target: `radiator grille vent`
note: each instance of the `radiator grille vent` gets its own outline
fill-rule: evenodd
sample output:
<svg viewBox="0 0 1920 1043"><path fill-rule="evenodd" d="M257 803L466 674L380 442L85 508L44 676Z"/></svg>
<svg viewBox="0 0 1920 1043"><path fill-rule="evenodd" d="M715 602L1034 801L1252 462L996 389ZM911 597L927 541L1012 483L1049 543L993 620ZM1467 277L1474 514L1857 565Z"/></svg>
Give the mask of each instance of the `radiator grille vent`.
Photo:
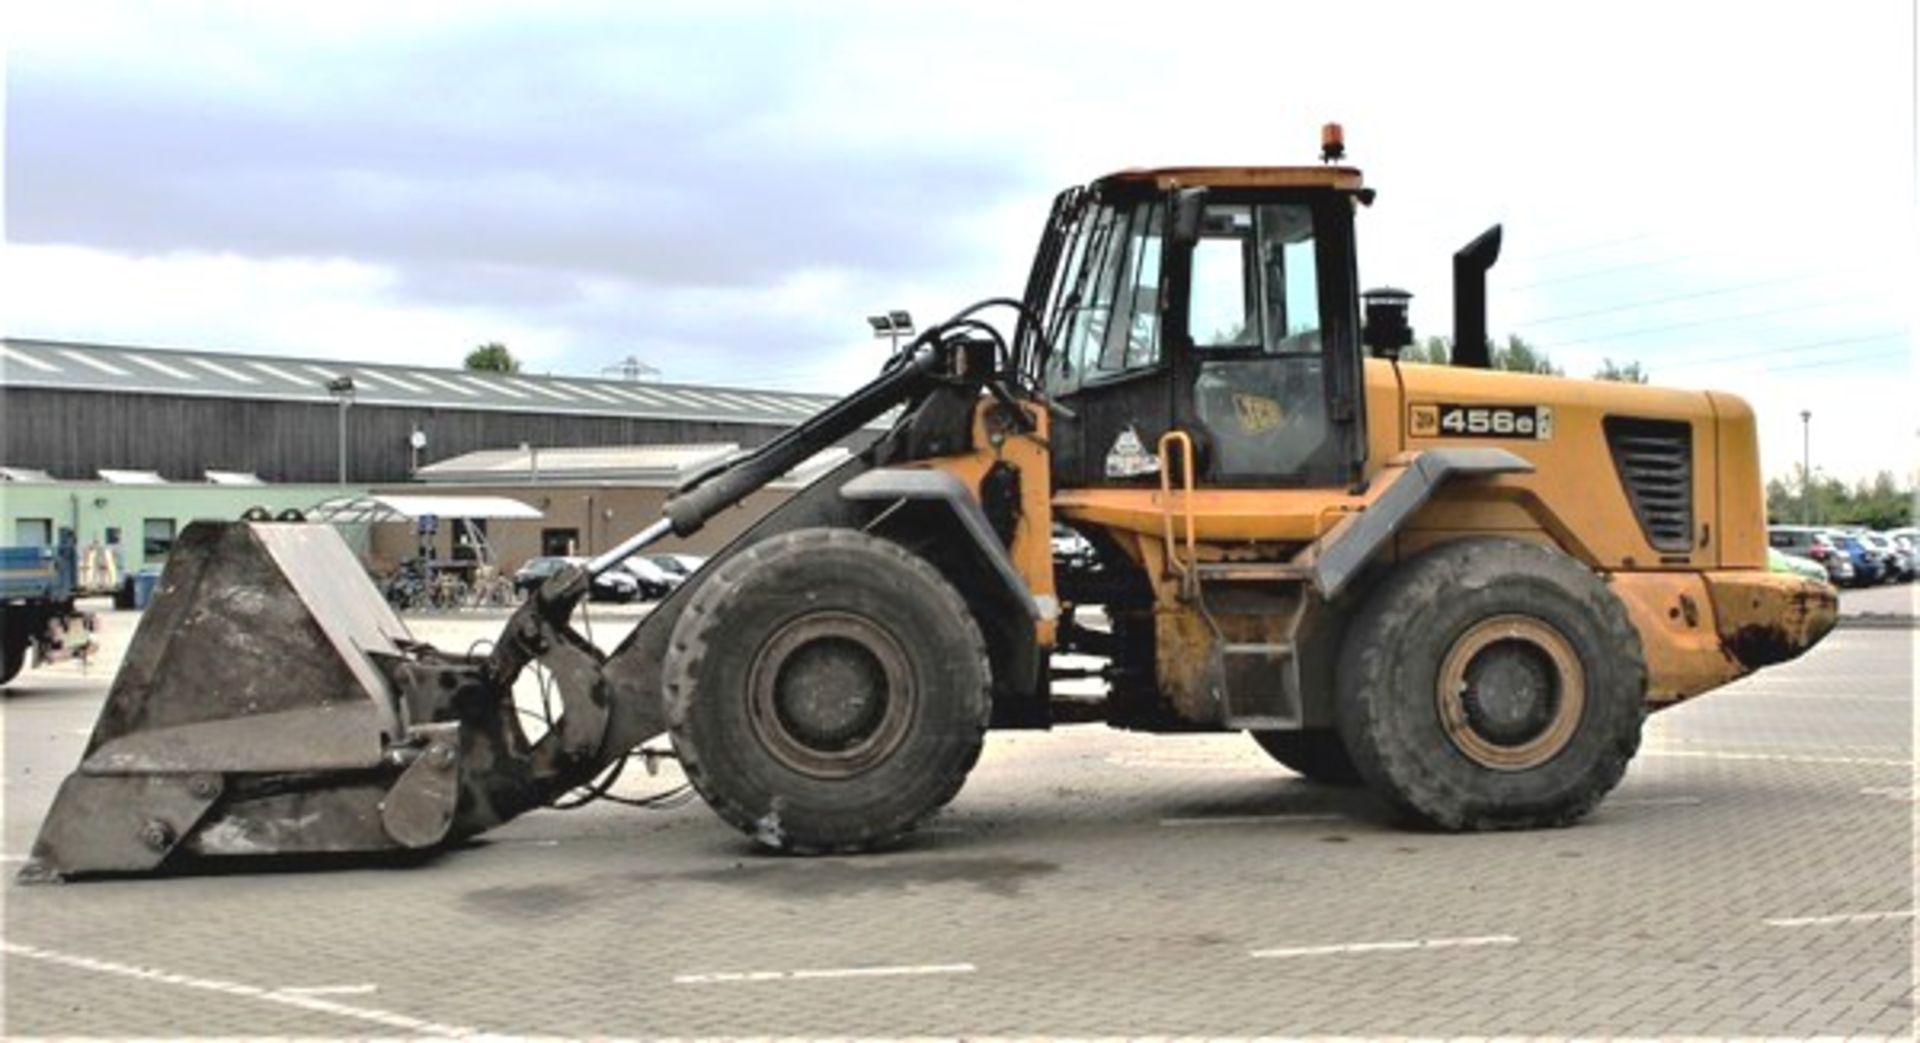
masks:
<svg viewBox="0 0 1920 1043"><path fill-rule="evenodd" d="M1686 422L1617 417L1605 418L1604 428L1617 471L1648 542L1660 551L1684 554L1692 550L1693 514L1693 455L1690 424Z"/></svg>

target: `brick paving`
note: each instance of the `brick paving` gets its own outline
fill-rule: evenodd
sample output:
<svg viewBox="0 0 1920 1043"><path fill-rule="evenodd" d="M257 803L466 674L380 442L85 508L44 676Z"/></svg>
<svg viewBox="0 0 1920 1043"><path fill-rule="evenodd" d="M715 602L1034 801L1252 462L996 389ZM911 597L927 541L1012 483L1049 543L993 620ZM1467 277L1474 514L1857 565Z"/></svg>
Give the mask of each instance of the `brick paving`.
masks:
<svg viewBox="0 0 1920 1043"><path fill-rule="evenodd" d="M1362 794L1311 786L1272 764L1243 736L1142 737L1090 726L997 735L957 804L907 849L874 857L806 860L762 857L699 804L657 813L608 806L532 815L428 864L5 888L4 1033L14 1036L702 1035L1910 1035L1913 1027L1913 631L1839 631L1812 656L1651 719L1644 751L1613 798L1582 826L1538 833L1458 836L1395 831ZM74 765L109 675L61 667L28 673L4 701L4 853L23 855L60 775ZM452 648L496 628L497 621L433 620L420 630ZM635 796L672 783L671 769L622 784ZM1497 945L1376 945L1511 936ZM1249 954L1273 949L1317 950L1280 959Z"/></svg>

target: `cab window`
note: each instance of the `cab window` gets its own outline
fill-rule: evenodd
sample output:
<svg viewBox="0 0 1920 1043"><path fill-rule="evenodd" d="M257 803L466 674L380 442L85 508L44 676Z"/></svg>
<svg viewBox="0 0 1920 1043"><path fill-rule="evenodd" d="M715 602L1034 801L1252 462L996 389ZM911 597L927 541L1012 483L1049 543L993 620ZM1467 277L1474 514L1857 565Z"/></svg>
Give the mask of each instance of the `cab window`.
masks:
<svg viewBox="0 0 1920 1043"><path fill-rule="evenodd" d="M1202 234L1193 251L1188 331L1195 349L1205 352L1239 352L1271 355L1320 352L1319 289L1311 208L1301 204L1210 205L1203 215Z"/></svg>

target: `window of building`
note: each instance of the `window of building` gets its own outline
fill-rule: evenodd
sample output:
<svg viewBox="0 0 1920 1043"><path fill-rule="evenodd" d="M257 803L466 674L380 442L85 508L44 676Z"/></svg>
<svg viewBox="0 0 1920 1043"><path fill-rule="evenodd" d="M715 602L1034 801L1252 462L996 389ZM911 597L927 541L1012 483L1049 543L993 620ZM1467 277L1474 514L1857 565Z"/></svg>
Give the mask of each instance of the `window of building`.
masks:
<svg viewBox="0 0 1920 1043"><path fill-rule="evenodd" d="M149 562L163 560L170 551L176 537L177 523L173 518L148 518L143 521L143 558Z"/></svg>
<svg viewBox="0 0 1920 1043"><path fill-rule="evenodd" d="M542 528L541 533L541 556L574 556L579 545L579 530L575 528Z"/></svg>
<svg viewBox="0 0 1920 1043"><path fill-rule="evenodd" d="M52 546L52 520L47 518L18 518L16 522L14 543L22 546L43 547Z"/></svg>

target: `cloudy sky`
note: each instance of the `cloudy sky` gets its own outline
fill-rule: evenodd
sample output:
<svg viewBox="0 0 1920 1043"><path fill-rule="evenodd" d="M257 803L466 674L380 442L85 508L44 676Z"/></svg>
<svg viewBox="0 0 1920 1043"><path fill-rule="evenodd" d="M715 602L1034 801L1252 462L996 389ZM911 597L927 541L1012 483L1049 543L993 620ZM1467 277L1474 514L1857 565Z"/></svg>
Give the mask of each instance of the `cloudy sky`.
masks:
<svg viewBox="0 0 1920 1043"><path fill-rule="evenodd" d="M4 332L25 336L452 365L477 341L504 340L535 371L594 376L634 355L671 379L833 391L857 385L880 361L862 316L896 306L933 319L981 297L1018 290L1051 193L1120 166L1314 161L1320 122L1337 118L1380 200L1361 220L1362 282L1411 288L1419 331L1449 328L1448 255L1491 222L1506 225L1506 254L1492 275L1491 326L1530 338L1575 376L1609 358L1640 361L1659 383L1737 390L1756 404L1770 474L1799 459L1801 409L1812 410L1815 465L1845 477L1913 469L1920 437L1913 350L1920 271L1916 260L1914 0L1801 3L1312 4L844 3L12 3L6 13Z"/></svg>

